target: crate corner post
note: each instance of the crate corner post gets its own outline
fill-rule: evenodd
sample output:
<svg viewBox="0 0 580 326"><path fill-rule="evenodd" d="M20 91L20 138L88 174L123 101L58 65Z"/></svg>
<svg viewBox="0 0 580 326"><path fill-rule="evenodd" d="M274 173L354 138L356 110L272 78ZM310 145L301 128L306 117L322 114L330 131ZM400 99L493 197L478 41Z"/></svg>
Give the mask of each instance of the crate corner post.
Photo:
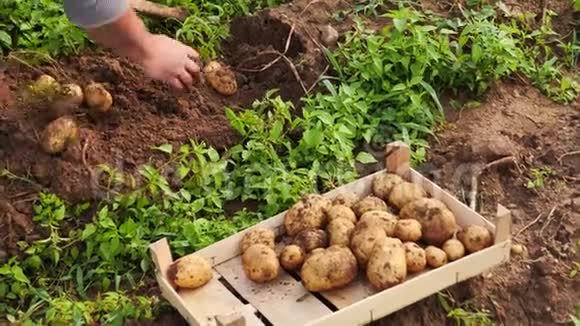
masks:
<svg viewBox="0 0 580 326"><path fill-rule="evenodd" d="M401 175L405 175L409 172L410 168L411 154L409 146L405 143L401 141L393 141L395 142L388 143L385 147L384 160L384 164L387 172L393 173Z"/></svg>

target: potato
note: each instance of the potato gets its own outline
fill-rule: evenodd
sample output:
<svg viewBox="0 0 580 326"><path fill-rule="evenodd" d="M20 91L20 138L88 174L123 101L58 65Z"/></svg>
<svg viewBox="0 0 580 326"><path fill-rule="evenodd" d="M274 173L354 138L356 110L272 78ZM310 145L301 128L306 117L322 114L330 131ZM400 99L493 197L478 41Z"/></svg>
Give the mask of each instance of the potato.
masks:
<svg viewBox="0 0 580 326"><path fill-rule="evenodd" d="M479 251L487 247L491 246L493 239L491 232L487 228L477 225L468 225L457 233L457 238L464 246L467 252L471 253Z"/></svg>
<svg viewBox="0 0 580 326"><path fill-rule="evenodd" d="M329 245L336 245L349 247L350 243L350 238L352 234L355 227L355 224L351 221L347 219L335 219L330 221L327 227L327 232L329 235Z"/></svg>
<svg viewBox="0 0 580 326"><path fill-rule="evenodd" d="M356 216L361 217L365 213L369 211L381 210L388 212L389 210L387 205L384 201L377 197L370 195L357 202L353 205L353 211L355 212Z"/></svg>
<svg viewBox="0 0 580 326"><path fill-rule="evenodd" d="M196 254L191 254L180 258L171 264L168 270L168 276L171 282L175 285L182 288L188 288L192 289L200 287L208 283L213 278L212 266L206 259Z"/></svg>
<svg viewBox="0 0 580 326"><path fill-rule="evenodd" d="M355 194L351 192L348 192L339 194L333 199L332 204L335 205L343 205L352 208L353 205L360 200L358 196Z"/></svg>
<svg viewBox="0 0 580 326"><path fill-rule="evenodd" d="M380 174L373 179L372 187L372 191L375 196L380 198L384 200L388 200L390 193L395 186L399 184L404 182L404 179L399 176L399 175L391 173L384 173Z"/></svg>
<svg viewBox="0 0 580 326"><path fill-rule="evenodd" d="M446 252L441 249L437 247L429 245L425 250L427 265L433 268L436 268L444 265L448 262Z"/></svg>
<svg viewBox="0 0 580 326"><path fill-rule="evenodd" d="M405 206L401 210L399 215L401 219L415 219L419 221L421 225L422 236L422 240L429 245L439 246L444 242L452 237L457 228L456 219L453 213L448 209L444 203L436 199L430 198L421 198L410 203Z"/></svg>
<svg viewBox="0 0 580 326"><path fill-rule="evenodd" d="M301 268L300 275L304 286L308 291L313 292L327 291L344 287L353 281L356 277L358 271L356 258L348 247L334 246L330 246L329 248L318 250L308 257Z"/></svg>
<svg viewBox="0 0 580 326"><path fill-rule="evenodd" d="M333 205L328 209L327 213L328 221L330 222L336 219L340 219L340 218L349 220L353 223L356 223L357 219L355 214L352 210L352 209L347 206L343 205Z"/></svg>
<svg viewBox="0 0 580 326"><path fill-rule="evenodd" d="M250 230L245 233L240 243L240 249L242 253L246 251L251 245L260 243L268 246L273 249L275 248L275 234L273 230L267 228L261 227L257 227Z"/></svg>
<svg viewBox="0 0 580 326"><path fill-rule="evenodd" d="M250 246L242 255L242 261L244 272L249 279L257 283L265 283L274 280L279 275L280 267L280 263L274 249L266 245L258 243Z"/></svg>
<svg viewBox="0 0 580 326"><path fill-rule="evenodd" d="M414 219L402 219L397 221L396 227L395 229L394 236L404 242L410 241L415 242L420 240L422 236L421 226L420 222Z"/></svg>
<svg viewBox="0 0 580 326"><path fill-rule="evenodd" d="M406 242L402 245L404 245L406 256L406 264L408 273L417 273L423 271L426 267L427 263L425 250L417 244L413 242Z"/></svg>
<svg viewBox="0 0 580 326"><path fill-rule="evenodd" d="M448 239L442 246L442 250L446 253L448 261L454 261L464 256L465 254L465 248L461 242L459 240L455 239Z"/></svg>
<svg viewBox="0 0 580 326"><path fill-rule="evenodd" d="M319 229L306 229L297 234L293 242L293 244L297 245L304 249L306 253L308 253L315 249L320 248L326 248L328 245L328 237L327 233L323 230Z"/></svg>
<svg viewBox="0 0 580 326"><path fill-rule="evenodd" d="M35 95L48 96L53 96L58 92L59 84L53 77L49 75L43 74L36 79L29 87L30 91Z"/></svg>
<svg viewBox="0 0 580 326"><path fill-rule="evenodd" d="M235 94L238 88L235 74L229 69L220 63L216 61L211 61L205 66L203 70L206 81L219 93L223 95L229 96Z"/></svg>
<svg viewBox="0 0 580 326"><path fill-rule="evenodd" d="M46 127L41 136L40 144L45 153L54 154L62 152L71 144L77 142L80 136L80 132L75 121L70 116L63 116L53 121Z"/></svg>
<svg viewBox="0 0 580 326"><path fill-rule="evenodd" d="M60 117L64 115L71 114L83 102L84 96L82 90L82 88L78 85L70 83L60 86L53 99L50 100L50 104L49 106L52 114L50 115L54 118Z"/></svg>
<svg viewBox="0 0 580 326"><path fill-rule="evenodd" d="M113 99L111 95L105 88L102 84L93 82L85 87L85 100L87 104L93 111L93 113L99 114L103 114L109 112L113 103Z"/></svg>
<svg viewBox="0 0 580 326"><path fill-rule="evenodd" d="M360 219L357 225L363 222L371 225L380 227L384 229L387 236L392 237L395 233L397 222L397 217L385 211L373 210L374 211L369 211L363 214Z"/></svg>
<svg viewBox="0 0 580 326"><path fill-rule="evenodd" d="M300 268L303 263L305 259L305 252L300 246L296 245L286 245L282 250L280 256L280 263L283 268L290 271Z"/></svg>
<svg viewBox="0 0 580 326"><path fill-rule="evenodd" d="M286 233L290 236L294 236L306 229L318 229L325 228L327 221L326 211L330 208L331 204L330 200L318 194L309 194L304 196L287 211L284 217L284 225Z"/></svg>
<svg viewBox="0 0 580 326"><path fill-rule="evenodd" d="M389 194L388 203L400 209L402 209L405 205L418 199L427 197L427 194L420 184L413 183L405 181L396 185L395 185Z"/></svg>
<svg viewBox="0 0 580 326"><path fill-rule="evenodd" d="M381 290L391 287L404 281L407 275L406 253L403 244L399 239L391 238L384 238L379 241L373 249L370 256L367 267L366 272L368 280L376 289Z"/></svg>
<svg viewBox="0 0 580 326"><path fill-rule="evenodd" d="M381 240L387 237L384 228L373 226L367 222L359 222L353 231L351 238L350 245L359 265L363 269L365 269L367 265L369 257L376 243Z"/></svg>

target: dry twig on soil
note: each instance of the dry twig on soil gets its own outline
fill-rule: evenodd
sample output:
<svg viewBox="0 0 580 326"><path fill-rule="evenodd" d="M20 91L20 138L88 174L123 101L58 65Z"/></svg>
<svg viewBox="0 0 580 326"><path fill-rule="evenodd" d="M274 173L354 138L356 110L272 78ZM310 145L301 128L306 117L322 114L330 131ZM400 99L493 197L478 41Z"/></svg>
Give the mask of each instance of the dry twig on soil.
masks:
<svg viewBox="0 0 580 326"><path fill-rule="evenodd" d="M518 237L519 235L532 226L537 223L540 219L542 215L541 212L535 219L526 225L515 234L514 239Z"/></svg>
<svg viewBox="0 0 580 326"><path fill-rule="evenodd" d="M149 15L161 17L166 18L173 18L179 21L184 21L188 17L189 13L187 9L182 7L172 7L153 2L146 0L130 0L130 4L133 9L139 12Z"/></svg>
<svg viewBox="0 0 580 326"><path fill-rule="evenodd" d="M479 180L483 172L491 168L499 165L510 164L514 164L521 174L521 171L514 156L507 156L491 162L487 164L480 168L476 168L471 178L471 189L469 198L470 200L470 208L476 211L476 206Z"/></svg>
<svg viewBox="0 0 580 326"><path fill-rule="evenodd" d="M544 224L540 230L539 236L540 235L541 237L544 231L554 218L554 213L558 205L555 205L550 212L547 218L547 220L545 224Z"/></svg>
<svg viewBox="0 0 580 326"><path fill-rule="evenodd" d="M562 154L562 155L558 157L558 161L560 165L562 165L562 161L564 158L569 156L580 155L580 150L576 151L574 151Z"/></svg>

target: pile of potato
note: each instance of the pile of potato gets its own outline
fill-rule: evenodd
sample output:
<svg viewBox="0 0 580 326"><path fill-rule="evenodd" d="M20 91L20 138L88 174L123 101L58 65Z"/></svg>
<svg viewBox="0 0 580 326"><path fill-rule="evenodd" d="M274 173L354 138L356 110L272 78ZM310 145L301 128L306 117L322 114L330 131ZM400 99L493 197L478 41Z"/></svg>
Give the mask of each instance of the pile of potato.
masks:
<svg viewBox="0 0 580 326"><path fill-rule="evenodd" d="M477 225L469 225L462 228L457 225L455 216L443 202L431 197L420 185L408 182L394 174L384 173L377 176L373 181L371 194L360 199L354 193L343 193L331 200L318 194L306 194L288 210L284 217L285 241L277 253L274 231L260 227L251 230L245 234L240 244L243 268L247 277L254 282L263 283L276 279L282 269L298 272L306 289L312 292L328 291L346 286L356 278L359 271L363 272L370 283L379 291L403 282L409 275L421 272L428 268L437 268L471 253L484 249L493 243L492 235L488 229Z"/></svg>

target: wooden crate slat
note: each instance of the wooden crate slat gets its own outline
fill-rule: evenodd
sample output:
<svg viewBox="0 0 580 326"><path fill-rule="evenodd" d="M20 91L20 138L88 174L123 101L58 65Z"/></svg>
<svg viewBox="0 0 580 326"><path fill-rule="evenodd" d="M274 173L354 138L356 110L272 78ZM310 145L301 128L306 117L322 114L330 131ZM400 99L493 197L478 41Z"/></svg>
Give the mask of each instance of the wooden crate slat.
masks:
<svg viewBox="0 0 580 326"><path fill-rule="evenodd" d="M326 299L330 302L338 309L342 309L349 306L370 296L377 292L371 286L365 279L365 274L361 271L353 282L347 286L343 288L335 290L322 292L320 294Z"/></svg>
<svg viewBox="0 0 580 326"><path fill-rule="evenodd" d="M303 287L301 283L297 281L291 276L281 269L278 277L276 280L263 284L259 284L252 281L247 278L243 270L241 256L238 256L230 260L214 267L239 293L246 300L274 325L291 325L293 326L302 325L332 313L332 311Z"/></svg>

